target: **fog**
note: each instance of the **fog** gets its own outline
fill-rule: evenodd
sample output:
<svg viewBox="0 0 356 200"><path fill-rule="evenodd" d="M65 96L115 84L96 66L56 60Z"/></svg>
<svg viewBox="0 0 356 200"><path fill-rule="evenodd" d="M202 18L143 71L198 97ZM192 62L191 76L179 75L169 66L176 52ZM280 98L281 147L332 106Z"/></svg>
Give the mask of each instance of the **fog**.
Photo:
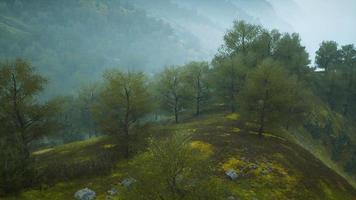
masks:
<svg viewBox="0 0 356 200"><path fill-rule="evenodd" d="M336 41L341 45L345 44L356 43L356 1L352 0L295 0L295 2L291 2L278 0L270 0L276 10L276 12L292 26L294 31L300 33L304 46L305 44L312 60L321 41L326 40L332 40Z"/></svg>
<svg viewBox="0 0 356 200"><path fill-rule="evenodd" d="M97 80L102 76L102 72L108 68L119 67L126 70L138 70L150 73L154 73L169 65L180 65L193 60L201 60L210 61L223 43L223 36L232 25L234 20L244 20L250 23L259 24L268 29L277 29L283 32L296 32L301 34L302 44L306 46L312 62L319 44L324 40L334 40L341 44L356 43L356 1L350 0L328 1L316 0L312 1L304 0L156 0L149 1L145 0L86 1L70 0L40 2L35 0L19 0L15 1L3 0L0 4L0 58L4 60L19 57L27 59L42 73L50 79L49 90L51 94L65 93L85 83Z"/></svg>

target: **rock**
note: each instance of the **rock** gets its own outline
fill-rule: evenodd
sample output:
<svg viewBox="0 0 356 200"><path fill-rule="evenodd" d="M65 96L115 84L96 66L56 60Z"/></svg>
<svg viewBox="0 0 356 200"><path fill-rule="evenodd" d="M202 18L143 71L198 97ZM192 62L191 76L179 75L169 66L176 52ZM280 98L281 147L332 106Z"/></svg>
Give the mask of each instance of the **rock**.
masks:
<svg viewBox="0 0 356 200"><path fill-rule="evenodd" d="M264 175L271 173L273 170L272 168L268 167L264 169L263 169L261 173Z"/></svg>
<svg viewBox="0 0 356 200"><path fill-rule="evenodd" d="M224 173L228 176L228 178L232 180L236 180L238 177L238 175L235 170L229 170Z"/></svg>
<svg viewBox="0 0 356 200"><path fill-rule="evenodd" d="M108 193L107 194L111 196L114 196L118 194L118 190L116 188L112 188L106 192Z"/></svg>
<svg viewBox="0 0 356 200"><path fill-rule="evenodd" d="M249 165L249 168L254 170L258 168L257 164L251 163L253 164Z"/></svg>
<svg viewBox="0 0 356 200"><path fill-rule="evenodd" d="M79 200L94 200L96 196L96 193L94 191L87 188L83 188L85 189L82 189L78 191L74 194L74 197Z"/></svg>
<svg viewBox="0 0 356 200"><path fill-rule="evenodd" d="M138 182L133 178L126 178L128 179L124 179L121 183L124 187L128 188L129 187L136 182Z"/></svg>

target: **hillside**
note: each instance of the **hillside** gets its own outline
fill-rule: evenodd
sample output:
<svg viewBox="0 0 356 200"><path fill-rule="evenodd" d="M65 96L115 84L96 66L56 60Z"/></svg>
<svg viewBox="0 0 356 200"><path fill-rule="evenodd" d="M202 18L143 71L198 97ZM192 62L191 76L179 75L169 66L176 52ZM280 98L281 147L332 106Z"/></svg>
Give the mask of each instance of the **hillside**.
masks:
<svg viewBox="0 0 356 200"><path fill-rule="evenodd" d="M166 137L169 133L176 132L180 133L191 132L193 137L192 146L205 152L213 154L214 165L218 170L218 175L232 195L242 200L258 199L269 200L282 199L318 200L339 200L354 199L356 195L356 190L341 177L304 149L283 137L272 134L266 134L262 139L252 132L245 132L240 125L237 114L212 114L175 125L155 125L148 130L156 137ZM43 184L37 188L30 189L15 197L8 197L3 200L22 199L26 200L39 199L51 199L56 200L73 199L73 195L77 190L87 187L97 192L98 200L106 198L106 192L113 187L119 188L119 200L121 192L124 188L119 183L125 178L136 175L129 171L128 162L120 157L120 153L116 155L117 160L108 160L106 155L114 153L119 144L115 143L110 137L98 137L90 140L68 144L48 149L42 149L33 153L39 162L37 167L39 170L50 169L54 172L48 181L48 185ZM234 182L225 177L224 172L229 169L234 169L242 175Z"/></svg>

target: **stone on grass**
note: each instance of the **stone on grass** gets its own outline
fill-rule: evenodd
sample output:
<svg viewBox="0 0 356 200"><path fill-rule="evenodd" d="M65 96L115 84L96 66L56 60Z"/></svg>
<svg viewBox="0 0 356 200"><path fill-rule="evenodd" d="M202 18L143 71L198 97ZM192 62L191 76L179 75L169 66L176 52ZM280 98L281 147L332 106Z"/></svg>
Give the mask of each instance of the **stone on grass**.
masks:
<svg viewBox="0 0 356 200"><path fill-rule="evenodd" d="M118 190L117 189L113 187L112 189L111 187L111 189L107 191L107 194L111 196L114 196L118 194Z"/></svg>
<svg viewBox="0 0 356 200"><path fill-rule="evenodd" d="M232 180L236 180L238 177L238 175L235 170L229 169L231 170L227 170L225 173L228 178Z"/></svg>
<svg viewBox="0 0 356 200"><path fill-rule="evenodd" d="M83 188L85 189L82 189L78 191L74 194L74 197L79 200L94 200L96 196L96 193L94 191L87 188Z"/></svg>
<svg viewBox="0 0 356 200"><path fill-rule="evenodd" d="M126 178L128 179L124 179L121 183L125 188L128 188L129 187L136 182L138 182L133 178Z"/></svg>
<svg viewBox="0 0 356 200"><path fill-rule="evenodd" d="M258 168L257 164L253 163L250 165L249 164L249 168L254 170Z"/></svg>

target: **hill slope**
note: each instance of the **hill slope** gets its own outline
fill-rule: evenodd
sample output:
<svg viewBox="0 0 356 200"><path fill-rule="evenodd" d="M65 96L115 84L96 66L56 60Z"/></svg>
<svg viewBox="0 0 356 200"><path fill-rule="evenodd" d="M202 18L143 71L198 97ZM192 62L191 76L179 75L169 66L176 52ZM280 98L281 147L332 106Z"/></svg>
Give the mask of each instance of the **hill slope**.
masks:
<svg viewBox="0 0 356 200"><path fill-rule="evenodd" d="M254 198L266 200L285 199L316 200L341 200L356 199L356 190L339 175L327 167L323 163L301 147L279 136L268 134L262 138L253 133L248 133L240 130L236 114L232 115L215 114L175 125L155 125L151 130L158 137L163 137L172 132L191 132L193 136L193 145L206 151L213 152L214 163L220 174L221 180L227 184L229 189L234 196L244 200L249 200ZM100 168L97 163L103 163L106 154L113 153L118 144L108 137L103 137L86 141L69 144L49 149L45 149L33 153L39 161L38 168L55 167L50 163L62 164L62 168L57 165L55 172L59 177L48 186L44 185L37 189L33 189L23 192L20 196L5 198L5 200L20 199L30 200L35 199L72 199L74 192L84 187L88 187L96 191L99 199L105 199L107 190L113 187L122 188L118 184L125 178L135 175L129 173L127 161L120 159L120 154L116 155L117 160L110 163L118 163L111 169ZM225 178L224 173L228 169L234 169L242 174L235 183ZM76 170L81 167L80 176L68 178L69 174L63 173L63 171L71 171L73 176ZM102 173L105 169L107 173Z"/></svg>

